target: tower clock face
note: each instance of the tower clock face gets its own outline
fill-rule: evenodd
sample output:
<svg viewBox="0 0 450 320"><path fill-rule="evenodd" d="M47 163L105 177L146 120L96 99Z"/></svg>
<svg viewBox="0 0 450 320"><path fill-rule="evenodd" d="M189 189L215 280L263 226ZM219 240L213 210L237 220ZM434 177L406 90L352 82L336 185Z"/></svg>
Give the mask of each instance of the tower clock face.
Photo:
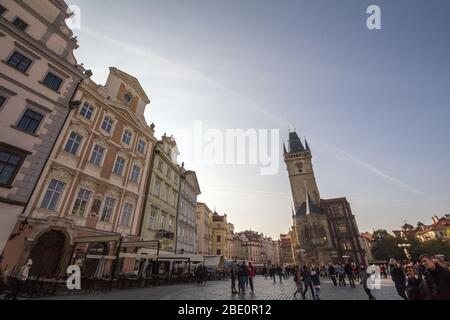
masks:
<svg viewBox="0 0 450 320"><path fill-rule="evenodd" d="M298 172L302 173L303 172L303 168L304 166L302 162L300 161L296 163L295 166L297 168Z"/></svg>

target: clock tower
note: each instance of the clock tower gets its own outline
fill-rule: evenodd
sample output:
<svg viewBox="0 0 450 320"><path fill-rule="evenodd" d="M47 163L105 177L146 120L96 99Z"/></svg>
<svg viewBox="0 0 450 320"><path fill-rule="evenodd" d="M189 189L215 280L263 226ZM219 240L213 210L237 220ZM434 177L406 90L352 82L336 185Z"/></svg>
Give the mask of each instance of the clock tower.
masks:
<svg viewBox="0 0 450 320"><path fill-rule="evenodd" d="M290 132L288 145L289 151L284 145L284 158L287 168L292 193L294 209L293 226L295 237L296 249L296 262L300 265L304 264L309 265L328 264L329 262L336 261L338 256L335 248L333 242L327 215L325 211L322 207L321 199L315 178L312 162L312 154L306 139L304 146L296 132Z"/></svg>
<svg viewBox="0 0 450 320"><path fill-rule="evenodd" d="M287 167L293 198L295 208L297 209L307 202L307 195L309 198L309 202L319 207L320 201L320 194L316 182L312 162L312 156L311 151L306 140L305 141L305 147L295 131L289 134L288 151L284 146L284 159Z"/></svg>

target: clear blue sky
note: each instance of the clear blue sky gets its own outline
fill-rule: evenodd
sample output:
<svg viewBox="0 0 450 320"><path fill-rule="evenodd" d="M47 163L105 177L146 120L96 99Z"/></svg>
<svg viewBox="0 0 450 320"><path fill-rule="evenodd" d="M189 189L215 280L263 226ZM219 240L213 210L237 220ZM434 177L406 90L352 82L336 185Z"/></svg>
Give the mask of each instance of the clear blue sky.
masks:
<svg viewBox="0 0 450 320"><path fill-rule="evenodd" d="M109 66L115 66L137 77L152 100L146 116L149 123L155 122L158 135L173 133L180 129L192 130L194 121L202 121L207 128L278 128L287 140L288 127L295 125L299 135L307 137L312 149L317 180L323 198L347 196L362 232L377 228L397 229L404 221L429 223L432 216L450 213L450 60L450 0L346 1L313 0L305 1L202 0L182 1L115 1L71 0L67 2L81 7L82 29L75 31L79 39L78 60L94 72L94 81L105 82ZM238 230L251 229L263 232L275 237L286 232L291 224L291 197L285 166L281 162L279 175L261 177L258 166L208 165L191 161L192 151L183 147L183 137L176 137L180 142L181 158L190 169L196 170L203 193L200 200L222 213L227 213ZM366 9L371 4L380 5L382 12L382 31L369 31L366 27Z"/></svg>

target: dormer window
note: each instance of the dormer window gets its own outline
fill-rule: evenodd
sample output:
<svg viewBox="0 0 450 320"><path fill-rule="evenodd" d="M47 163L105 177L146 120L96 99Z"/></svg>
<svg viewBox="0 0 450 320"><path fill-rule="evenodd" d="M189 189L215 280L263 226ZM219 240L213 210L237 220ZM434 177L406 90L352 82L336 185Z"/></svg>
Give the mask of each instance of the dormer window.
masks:
<svg viewBox="0 0 450 320"><path fill-rule="evenodd" d="M132 103L131 102L132 98L131 94L127 92L126 94L125 92L124 99L126 104Z"/></svg>

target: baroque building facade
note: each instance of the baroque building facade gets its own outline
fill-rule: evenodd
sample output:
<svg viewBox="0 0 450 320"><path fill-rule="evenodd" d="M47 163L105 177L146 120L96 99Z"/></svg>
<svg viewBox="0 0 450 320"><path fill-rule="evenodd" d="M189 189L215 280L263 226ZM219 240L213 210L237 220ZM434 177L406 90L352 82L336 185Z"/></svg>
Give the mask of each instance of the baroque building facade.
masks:
<svg viewBox="0 0 450 320"><path fill-rule="evenodd" d="M358 229L354 215L346 198L328 199L322 199L316 181L313 167L311 150L307 142L304 146L296 132L290 132L289 137L288 150L284 145L284 159L287 169L292 193L294 208L293 218L294 222L293 230L294 255L297 263L306 264L326 264L333 262L352 260L358 263L366 263L365 254L360 242Z"/></svg>
<svg viewBox="0 0 450 320"><path fill-rule="evenodd" d="M85 77L83 68L77 64L73 51L78 48L77 41L72 32L66 25L65 20L69 15L65 1L12 1L0 0L0 7L0 83L0 255L10 236L17 221L29 201L34 189L71 107L70 102L78 84Z"/></svg>
<svg viewBox="0 0 450 320"><path fill-rule="evenodd" d="M34 262L33 272L44 278L56 277L65 271L64 267L73 262L74 254L83 254L88 258L85 262L83 271L88 274L96 271L98 260L89 260L89 256L95 255L114 256L119 238L125 241L135 241L139 240L147 179L146 173L149 169L156 140L153 135L155 127L146 125L144 117L145 108L150 102L137 79L115 68L111 68L105 85L99 85L88 79L81 84L75 98L79 103L79 108L71 113L67 120L25 212L30 227L16 238L9 241L5 250L5 256L8 263L20 266L30 257ZM110 268L112 261L106 261Z"/></svg>

